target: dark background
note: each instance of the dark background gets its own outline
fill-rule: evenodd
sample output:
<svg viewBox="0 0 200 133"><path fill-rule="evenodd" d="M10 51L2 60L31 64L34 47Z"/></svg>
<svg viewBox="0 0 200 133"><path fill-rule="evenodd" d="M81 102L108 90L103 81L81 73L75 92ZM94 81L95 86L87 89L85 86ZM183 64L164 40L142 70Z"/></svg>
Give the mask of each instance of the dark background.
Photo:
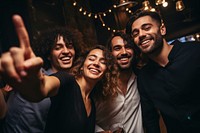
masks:
<svg viewBox="0 0 200 133"><path fill-rule="evenodd" d="M83 15L83 12L79 12L79 7L83 7L84 10L90 12L94 14L98 14L104 12L109 9L115 4L119 4L119 0L75 0L78 4L76 7L72 6L73 0L0 0L0 39L1 51L7 51L11 45L17 45L18 43L11 19L11 16L16 13L21 15L25 22L31 41L36 38L40 33L40 31L51 27L57 25L67 26L75 28L80 31L83 35L85 39L86 44L91 45L95 43L103 44L104 45L107 41L108 37L112 34L112 30L110 32L107 28L102 26L100 19L94 19L94 17L89 17ZM170 41L171 40L184 36L197 33L200 31L200 0L183 0L186 8L182 11L178 12L175 8L175 2L178 0L165 0L169 3L168 7L164 8L161 6L155 6L155 0L149 0L152 7L154 7L159 10L163 18L167 28L167 34L166 39ZM114 12L106 14L108 15L102 18L107 26L111 27L111 29L120 30L124 29L125 22L127 21L131 14L128 14L120 8L117 8ZM142 7L142 2L145 0L135 0L139 4L129 7L132 12L138 11L137 10Z"/></svg>

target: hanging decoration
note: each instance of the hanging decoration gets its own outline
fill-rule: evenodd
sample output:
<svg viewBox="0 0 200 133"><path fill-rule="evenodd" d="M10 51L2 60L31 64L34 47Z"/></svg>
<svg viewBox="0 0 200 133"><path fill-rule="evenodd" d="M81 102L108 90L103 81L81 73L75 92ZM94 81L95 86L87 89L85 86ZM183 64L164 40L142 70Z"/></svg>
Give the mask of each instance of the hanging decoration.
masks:
<svg viewBox="0 0 200 133"><path fill-rule="evenodd" d="M129 4L131 3L129 2L136 4L138 3L134 1L132 1L120 0L120 3L117 5L114 4L113 6L106 10L102 12L94 13L89 11L82 6L78 4L79 3L75 0L73 0L73 6L77 8L76 9L85 16L89 17L90 18L99 19L103 27L104 27L109 31L115 32L119 30L120 29L116 29L113 27L111 27L104 22L104 17L105 17L110 13L114 12L114 10L118 8L123 6L125 7L125 11L130 14L134 14L133 13L130 9L130 7L124 5ZM140 9L137 10L146 10L155 11L155 8L152 8L149 1L148 0L144 0L142 3L143 7ZM177 11L181 11L185 8L184 7L182 0L178 0L176 4L176 9ZM155 0L155 4L157 5L161 5L162 4L163 8L164 7L168 6L168 2L165 0Z"/></svg>
<svg viewBox="0 0 200 133"><path fill-rule="evenodd" d="M77 1L74 0L73 2L73 6L77 8L79 12L83 14L83 15L88 17L90 18L99 19L103 27L104 27L109 31L115 32L119 30L117 29L116 29L112 27L111 27L105 23L103 18L107 16L108 14L113 12L114 10L120 6L122 5L118 4L120 5L114 5L108 9L102 12L95 13L91 12L87 11L89 10L84 9L84 7L78 4ZM128 8L130 7L126 7L125 11L130 14L132 14L132 11Z"/></svg>

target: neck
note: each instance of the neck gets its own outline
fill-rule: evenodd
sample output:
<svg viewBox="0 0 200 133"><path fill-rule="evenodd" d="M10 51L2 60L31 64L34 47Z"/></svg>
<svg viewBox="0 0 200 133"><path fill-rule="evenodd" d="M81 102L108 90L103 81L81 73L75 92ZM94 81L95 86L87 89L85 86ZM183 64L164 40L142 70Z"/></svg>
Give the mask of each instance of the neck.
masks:
<svg viewBox="0 0 200 133"><path fill-rule="evenodd" d="M149 57L161 66L164 66L162 67L166 66L169 61L168 58L168 56L173 46L174 45L169 45L166 41L165 39L163 42L163 46L160 51L156 52L152 53L154 54L149 55Z"/></svg>
<svg viewBox="0 0 200 133"><path fill-rule="evenodd" d="M119 76L119 80L122 82L127 83L129 79L132 74L133 71L131 67L128 69L124 70L120 70Z"/></svg>
<svg viewBox="0 0 200 133"><path fill-rule="evenodd" d="M133 72L131 68L126 70L120 71L118 82L118 86L120 90L121 90L124 95L126 94L127 90L127 88L128 82Z"/></svg>
<svg viewBox="0 0 200 133"><path fill-rule="evenodd" d="M88 82L90 81L88 81L84 78L82 77L80 77L76 79L77 82L80 87L82 96L84 99L88 99L91 92L95 85L94 81Z"/></svg>

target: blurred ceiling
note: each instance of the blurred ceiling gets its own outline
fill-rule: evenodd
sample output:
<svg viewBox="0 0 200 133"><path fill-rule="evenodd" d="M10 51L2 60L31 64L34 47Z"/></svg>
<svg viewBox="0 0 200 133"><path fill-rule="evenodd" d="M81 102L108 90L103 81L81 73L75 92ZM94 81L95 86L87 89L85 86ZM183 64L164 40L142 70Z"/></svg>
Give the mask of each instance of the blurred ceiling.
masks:
<svg viewBox="0 0 200 133"><path fill-rule="evenodd" d="M185 4L185 9L181 11L176 11L176 4L177 0L164 0L168 2L168 6L164 7L161 5L156 6L155 4L155 0L149 0L151 6L159 10L162 16L164 21L167 28L167 37L166 35L167 40L171 40L180 37L200 32L200 14L199 16L200 10L200 1L198 0L183 0L184 6ZM111 7L115 4L121 2L118 0L89 0L91 5L91 9L93 13L103 12ZM127 17L124 15L119 14L116 18L116 15L112 15L114 16L114 18L109 16L104 17L105 24L106 23L111 27L116 27L114 28L122 29L124 28L124 24L123 20L126 21ZM100 41L105 39L104 35L102 33L106 34L108 32L106 28L102 27L102 23L98 23L100 22L98 21L94 24L96 25L97 33L98 36ZM142 2L144 2L144 0L135 0L138 4L134 6L133 5L130 9L133 13L135 12L142 7ZM131 1L133 0L129 0L129 2Z"/></svg>
<svg viewBox="0 0 200 133"><path fill-rule="evenodd" d="M2 43L3 47L6 51L9 47L9 45L3 45L4 44L16 44L16 36L14 32L11 20L11 15L14 13L18 13L22 15L30 35L33 30L44 29L56 25L63 25L76 26L82 33L87 35L86 38L95 38L94 35L96 35L96 40L101 44L105 44L107 40L112 33L113 30L123 30L131 14L125 11L126 7L129 7L129 10L133 13L142 8L142 4L144 0L104 0L0 0L0 20L0 40L0 44ZM200 32L200 0L182 0L185 6L185 9L181 11L176 11L175 3L179 0L164 0L168 2L168 6L164 8L162 5L156 6L155 4L155 0L148 0L151 6L159 10L162 16L164 21L167 28L167 34L166 38L168 41L184 36ZM113 5L119 5L123 1L128 2L132 2L135 4L128 4L122 5L115 9L113 9ZM75 3L80 6L75 8L76 7L71 4ZM97 15L98 18L94 19L94 15ZM84 11L78 11L81 7ZM109 9L112 9L111 13L108 12ZM90 12L93 16L89 17ZM102 15L106 12L106 16ZM85 15L84 14L85 11L87 11ZM107 26L103 26L104 23ZM107 30L109 26L110 30ZM93 28L91 31L91 27Z"/></svg>

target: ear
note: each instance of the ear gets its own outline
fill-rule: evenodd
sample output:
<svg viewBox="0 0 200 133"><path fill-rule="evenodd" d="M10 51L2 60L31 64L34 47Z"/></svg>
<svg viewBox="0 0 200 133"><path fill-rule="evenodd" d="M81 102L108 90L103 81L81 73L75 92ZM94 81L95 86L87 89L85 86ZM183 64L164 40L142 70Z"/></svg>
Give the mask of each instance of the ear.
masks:
<svg viewBox="0 0 200 133"><path fill-rule="evenodd" d="M160 27L160 32L162 36L166 35L166 28L163 22Z"/></svg>

